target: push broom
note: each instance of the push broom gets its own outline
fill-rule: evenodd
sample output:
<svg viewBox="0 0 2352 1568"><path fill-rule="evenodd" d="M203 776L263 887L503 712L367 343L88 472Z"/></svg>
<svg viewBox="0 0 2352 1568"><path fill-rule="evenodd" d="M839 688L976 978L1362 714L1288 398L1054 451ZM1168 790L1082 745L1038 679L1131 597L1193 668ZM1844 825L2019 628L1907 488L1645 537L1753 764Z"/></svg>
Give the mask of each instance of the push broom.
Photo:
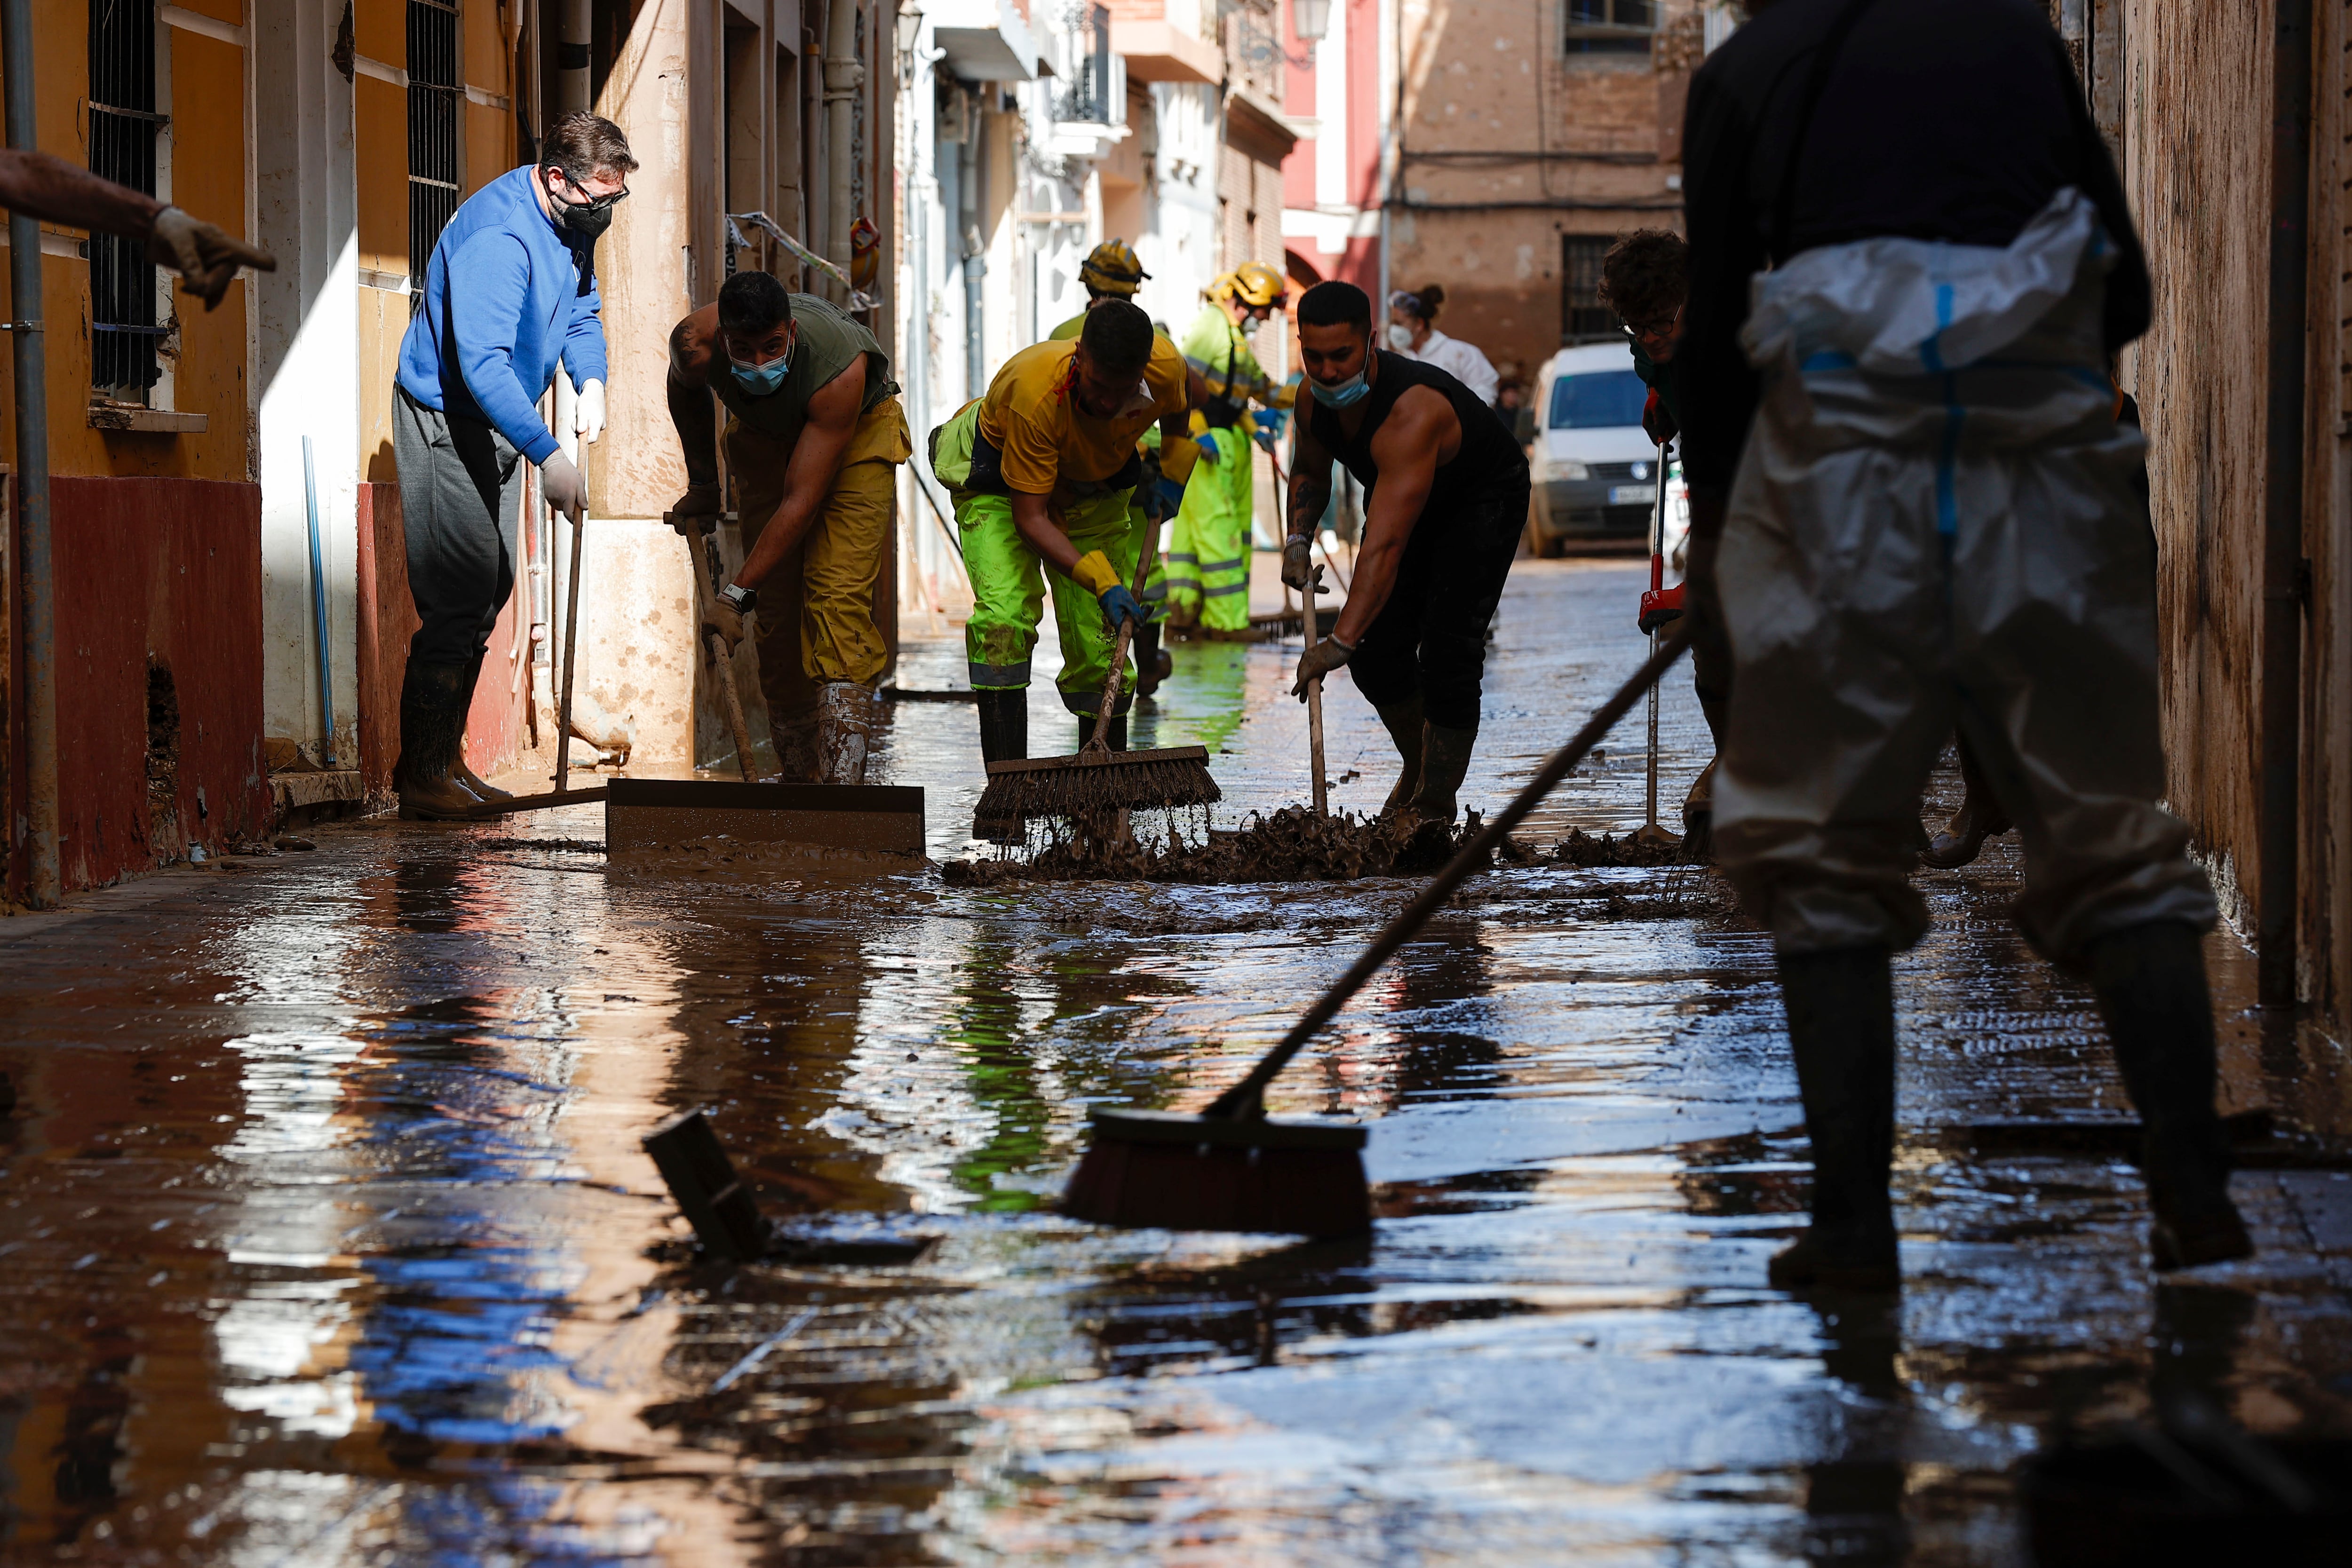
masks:
<svg viewBox="0 0 2352 1568"><path fill-rule="evenodd" d="M1212 804L1223 797L1208 768L1208 753L1201 746L1117 752L1108 749L1108 731L1120 689L1135 623L1122 619L1092 733L1077 754L1034 759L988 763L988 781L975 812L975 821L1011 821L1046 817L1092 818L1123 810L1166 809ZM1155 520L1147 529L1134 580L1144 581L1156 552L1159 527Z"/></svg>
<svg viewBox="0 0 2352 1568"><path fill-rule="evenodd" d="M1067 1216L1108 1225L1184 1229L1284 1232L1321 1238L1358 1234L1370 1227L1370 1197L1360 1157L1367 1130L1359 1123L1268 1117L1263 1101L1267 1085L1402 945L1421 930L1468 877L1486 864L1491 852L1621 720L1686 649L1690 632L1678 627L1509 803L1481 829L1240 1082L1224 1092L1200 1114L1097 1106L1089 1113L1094 1140L1074 1174L1060 1207Z"/></svg>

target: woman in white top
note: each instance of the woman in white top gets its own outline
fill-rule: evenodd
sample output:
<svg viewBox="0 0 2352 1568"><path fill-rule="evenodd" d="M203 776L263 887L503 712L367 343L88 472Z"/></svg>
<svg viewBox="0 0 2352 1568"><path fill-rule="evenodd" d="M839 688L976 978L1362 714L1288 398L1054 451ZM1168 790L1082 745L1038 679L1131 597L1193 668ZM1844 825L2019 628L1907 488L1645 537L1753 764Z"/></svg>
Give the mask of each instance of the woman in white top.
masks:
<svg viewBox="0 0 2352 1568"><path fill-rule="evenodd" d="M1389 297L1390 322L1386 334L1389 350L1445 371L1467 386L1487 405L1493 407L1499 389L1497 372L1479 349L1438 331L1433 324L1446 297L1443 286L1432 283L1415 291L1396 290Z"/></svg>

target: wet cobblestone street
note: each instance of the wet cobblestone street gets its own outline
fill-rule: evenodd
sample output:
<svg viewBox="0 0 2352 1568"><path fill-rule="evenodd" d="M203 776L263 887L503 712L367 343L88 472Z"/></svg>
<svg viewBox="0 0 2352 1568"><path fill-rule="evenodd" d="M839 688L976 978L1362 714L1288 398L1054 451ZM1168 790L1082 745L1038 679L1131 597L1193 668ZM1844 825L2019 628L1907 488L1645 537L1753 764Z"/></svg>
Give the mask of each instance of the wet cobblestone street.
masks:
<svg viewBox="0 0 2352 1568"><path fill-rule="evenodd" d="M1937 925L1895 968L1902 1044L1896 1182L1907 1288L1897 1305L1803 1301L1764 1285L1765 1258L1801 1224L1810 1167L1768 946L1705 870L1507 869L1476 878L1276 1086L1276 1107L1365 1117L1378 1226L1358 1244L1097 1230L1051 1213L1095 1103L1192 1106L1242 1073L1415 884L947 886L937 873L855 883L604 862L601 809L580 806L486 828L358 821L320 830L318 852L181 870L0 925L0 1063L21 1097L0 1145L0 1552L12 1562L270 1563L1969 1564L2020 1563L2015 1467L2059 1432L2143 1414L2154 1385L2204 1389L2256 1433L2352 1433L2352 1172L2315 1161L2240 1171L2255 1259L2156 1281L2138 1173L2117 1151L1989 1141L1985 1124L2127 1115L2088 991L2040 962L2008 925L2015 839L1960 873L1921 873ZM1520 562L1502 606L1467 805L1492 810L1638 661L1636 564ZM1286 694L1297 646L1184 645L1134 745L1205 744L1225 794L1221 823L1305 797L1306 717ZM2352 1130L2352 1092L2328 1043L2255 1026L2251 960L2225 931L2208 945L2221 1005L2225 1108L2339 1140ZM700 1105L804 1254L792 1265L700 1266L638 1138L665 1115ZM982 777L968 706L908 702L894 708L881 778L925 785L933 858L961 855ZM1639 711L1525 830L1531 842L1640 825L1643 760ZM1328 701L1335 807L1376 808L1393 766L1370 708L1339 678ZM1686 673L1668 678L1664 800L1675 804L1706 748ZM960 643L909 643L900 685L961 685ZM1062 750L1068 723L1041 684L1032 750ZM840 1243L926 1239L911 1263Z"/></svg>

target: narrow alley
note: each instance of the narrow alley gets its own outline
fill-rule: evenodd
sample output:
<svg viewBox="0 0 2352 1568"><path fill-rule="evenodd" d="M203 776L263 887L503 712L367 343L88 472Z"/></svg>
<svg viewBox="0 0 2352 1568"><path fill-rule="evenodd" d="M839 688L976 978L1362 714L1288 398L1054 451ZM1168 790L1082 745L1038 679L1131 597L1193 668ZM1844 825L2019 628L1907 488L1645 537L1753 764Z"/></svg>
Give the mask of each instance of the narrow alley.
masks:
<svg viewBox="0 0 2352 1568"><path fill-rule="evenodd" d="M1479 1563L2019 1563L2017 1466L2061 1431L2141 1415L2167 1380L2207 1390L2258 1432L2352 1420L2352 1179L2341 1169L2246 1168L2233 1186L2260 1248L2254 1260L2152 1283L2141 1185L2121 1145L2033 1146L2030 1123L2111 1125L2126 1113L2085 993L2031 956L2006 921L2013 839L1963 873L1922 873L1938 926L1897 968L1903 1037L1897 1176L1906 1288L1898 1303L1809 1304L1762 1285L1765 1256L1801 1226L1807 1157L1766 944L1703 870L1505 869L1479 877L1280 1085L1280 1107L1367 1118L1378 1224L1362 1243L1100 1230L1052 1214L1092 1103L1192 1104L1234 1074L1409 891L1409 883L1205 888L1118 883L959 892L925 874L850 885L607 864L595 807L471 830L368 820L320 829L316 852L180 871L0 927L0 1061L22 1100L0 1131L5 1508L18 1548L95 1562ZM1492 803L1619 674L1638 565L1522 562L1504 602L1490 672L1492 739L1465 799ZM1297 797L1304 735L1281 644L1188 656L1139 745L1198 739L1220 754L1224 822ZM704 1267L637 1140L664 1115L703 1105L796 1247L793 1261ZM2344 1127L2347 1089L2252 1025L2244 951L2224 935L2210 943L2223 1007L2225 1108ZM883 774L932 779L934 845L957 845L979 783L961 705L904 703L891 721ZM1529 838L1639 824L1643 754L1630 721ZM1367 709L1335 687L1331 764L1340 805L1363 809L1385 788ZM1663 732L1670 773L1704 744L1686 681L1671 681ZM956 656L949 644L909 644L907 683Z"/></svg>

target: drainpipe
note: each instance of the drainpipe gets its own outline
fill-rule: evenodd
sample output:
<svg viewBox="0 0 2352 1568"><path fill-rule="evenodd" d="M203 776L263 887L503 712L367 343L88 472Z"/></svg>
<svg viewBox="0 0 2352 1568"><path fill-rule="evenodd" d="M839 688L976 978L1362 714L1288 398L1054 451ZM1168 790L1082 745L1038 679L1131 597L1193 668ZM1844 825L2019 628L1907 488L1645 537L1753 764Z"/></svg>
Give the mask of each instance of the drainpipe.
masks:
<svg viewBox="0 0 2352 1568"><path fill-rule="evenodd" d="M43 267L38 221L13 211L10 219L12 338L16 456L16 507L20 529L26 731L28 775L23 798L28 901L35 908L55 907L61 900L60 836L53 590L42 290ZM30 0L5 0L0 6L0 48L5 48L7 146L31 152L37 148L37 99Z"/></svg>
<svg viewBox="0 0 2352 1568"><path fill-rule="evenodd" d="M592 0L554 0L560 10L558 59L557 115L591 108L590 43L592 29Z"/></svg>
<svg viewBox="0 0 2352 1568"><path fill-rule="evenodd" d="M855 152L853 145L853 108L866 73L855 49L857 0L832 0L827 8L824 68L828 196L827 256L847 277L852 263L850 233L855 214L851 212Z"/></svg>
<svg viewBox="0 0 2352 1568"><path fill-rule="evenodd" d="M982 206L981 177L984 164L979 143L987 120L975 98L966 120L963 139L958 148L958 190L965 303L966 344L964 396L968 400L984 393L983 278L986 272L985 246L979 227Z"/></svg>
<svg viewBox="0 0 2352 1568"><path fill-rule="evenodd" d="M2265 1008L2291 1009L2298 1002L2299 798L2302 626L2309 569L2303 544L2311 69L2310 0L2275 0L2269 271L2264 538L2261 664L2262 786L2259 830L2258 998Z"/></svg>

